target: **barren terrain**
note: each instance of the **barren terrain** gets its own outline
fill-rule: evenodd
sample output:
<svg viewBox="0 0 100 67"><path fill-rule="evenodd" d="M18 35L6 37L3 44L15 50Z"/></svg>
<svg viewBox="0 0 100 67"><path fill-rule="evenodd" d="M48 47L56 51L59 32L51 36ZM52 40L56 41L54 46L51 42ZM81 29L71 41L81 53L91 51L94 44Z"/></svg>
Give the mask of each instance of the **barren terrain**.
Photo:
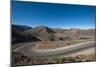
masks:
<svg viewBox="0 0 100 67"><path fill-rule="evenodd" d="M15 65L24 65L41 64L46 64L61 63L78 62L93 61L97 60L94 58L96 58L95 53L95 45L96 47L95 38L95 29L85 29L87 30L81 29L55 29L49 28L45 26L40 26L33 28L25 26L22 26L14 25L12 29L12 58L13 56L12 60L12 64Z"/></svg>

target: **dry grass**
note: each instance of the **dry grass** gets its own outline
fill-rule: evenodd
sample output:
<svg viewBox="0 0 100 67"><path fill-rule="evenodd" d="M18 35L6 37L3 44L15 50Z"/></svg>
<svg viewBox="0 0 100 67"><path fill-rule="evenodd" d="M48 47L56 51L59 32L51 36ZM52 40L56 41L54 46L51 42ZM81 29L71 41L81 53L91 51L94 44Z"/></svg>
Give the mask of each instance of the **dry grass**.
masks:
<svg viewBox="0 0 100 67"><path fill-rule="evenodd" d="M85 40L72 40L70 41L47 41L37 42L36 44L36 48L39 49L53 49L66 46L71 45L73 45L79 43L87 41Z"/></svg>
<svg viewBox="0 0 100 67"><path fill-rule="evenodd" d="M72 57L63 57L49 58L45 58L47 59L43 58L43 59L35 58L31 59L25 56L18 54L18 56L13 58L13 63L11 64L18 65L32 65L45 64L55 64L66 63L70 63L83 62L89 62L97 60L96 59L96 55L94 54L84 55L80 55Z"/></svg>

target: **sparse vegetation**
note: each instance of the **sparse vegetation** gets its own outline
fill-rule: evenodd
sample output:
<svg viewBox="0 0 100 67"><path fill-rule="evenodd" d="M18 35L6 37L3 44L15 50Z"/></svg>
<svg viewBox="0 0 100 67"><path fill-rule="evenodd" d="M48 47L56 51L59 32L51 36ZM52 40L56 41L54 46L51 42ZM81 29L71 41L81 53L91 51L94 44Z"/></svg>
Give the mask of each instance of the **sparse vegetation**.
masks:
<svg viewBox="0 0 100 67"><path fill-rule="evenodd" d="M53 49L62 47L72 45L83 42L94 39L95 41L94 37L95 39L95 29L86 30L78 29L55 29L49 28L45 26L40 27L42 26L40 26L35 28L28 27L26 26L22 26L12 25L12 50L13 50L23 45L23 44L31 42L35 42L37 44L35 45L37 49ZM23 54L20 53L22 52L12 52L12 65L26 65L41 64L52 64L59 63L57 64L62 63L77 62L91 61L95 61L96 56L94 55L96 54L86 55L81 55L73 57L63 57L49 58L45 58L41 59L37 57L36 58L32 58L28 57ZM26 50L28 49L23 49ZM87 37L88 35L88 39Z"/></svg>
<svg viewBox="0 0 100 67"><path fill-rule="evenodd" d="M80 55L72 57L60 57L54 58L42 59L36 58L30 59L29 57L23 56L23 55L18 53L14 53L15 56L13 56L13 60L12 64L17 65L27 65L40 64L55 64L66 63L70 63L75 62L73 63L78 62L84 62L95 61L96 59L96 58L95 54L84 55Z"/></svg>
<svg viewBox="0 0 100 67"><path fill-rule="evenodd" d="M38 42L36 43L36 47L37 49L55 49L55 48L64 47L64 46L74 45L82 42L85 42L86 40L71 40L71 41L41 41L41 42ZM87 40L88 41L88 40Z"/></svg>

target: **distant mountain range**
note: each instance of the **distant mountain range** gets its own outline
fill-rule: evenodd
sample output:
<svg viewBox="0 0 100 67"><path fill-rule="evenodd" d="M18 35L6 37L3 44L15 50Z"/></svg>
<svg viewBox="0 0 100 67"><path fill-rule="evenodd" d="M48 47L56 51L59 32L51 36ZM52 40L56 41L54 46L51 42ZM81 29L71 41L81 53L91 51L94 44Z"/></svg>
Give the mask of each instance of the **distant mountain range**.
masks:
<svg viewBox="0 0 100 67"><path fill-rule="evenodd" d="M24 31L30 29L31 29L33 28L28 26L22 25L14 25L13 23L12 28L18 31Z"/></svg>
<svg viewBox="0 0 100 67"><path fill-rule="evenodd" d="M82 29L73 29L75 28L71 29L59 29L61 28L58 29L50 28L46 26L38 26L33 28L28 26L18 25L12 25L12 43L18 43L25 42L29 42L44 41L63 41L67 40L82 39L91 39L95 38L95 29L86 29L88 30L84 29L86 30Z"/></svg>

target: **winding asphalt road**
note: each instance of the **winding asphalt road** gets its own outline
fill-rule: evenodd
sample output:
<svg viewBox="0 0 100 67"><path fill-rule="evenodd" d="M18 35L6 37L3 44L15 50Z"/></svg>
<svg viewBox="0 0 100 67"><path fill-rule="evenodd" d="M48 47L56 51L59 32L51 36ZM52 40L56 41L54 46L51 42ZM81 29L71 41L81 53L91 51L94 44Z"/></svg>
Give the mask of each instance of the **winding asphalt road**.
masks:
<svg viewBox="0 0 100 67"><path fill-rule="evenodd" d="M59 56L57 57L62 56L73 56L82 54L86 54L87 55L88 54L95 53L95 44L96 46L95 41L87 41L89 42L85 42L81 43L68 46L54 49L38 49L34 48L35 43L27 43L22 46L19 47L13 50L15 52L19 52L25 55L26 56L33 58L37 58L35 57L42 58L55 57Z"/></svg>

